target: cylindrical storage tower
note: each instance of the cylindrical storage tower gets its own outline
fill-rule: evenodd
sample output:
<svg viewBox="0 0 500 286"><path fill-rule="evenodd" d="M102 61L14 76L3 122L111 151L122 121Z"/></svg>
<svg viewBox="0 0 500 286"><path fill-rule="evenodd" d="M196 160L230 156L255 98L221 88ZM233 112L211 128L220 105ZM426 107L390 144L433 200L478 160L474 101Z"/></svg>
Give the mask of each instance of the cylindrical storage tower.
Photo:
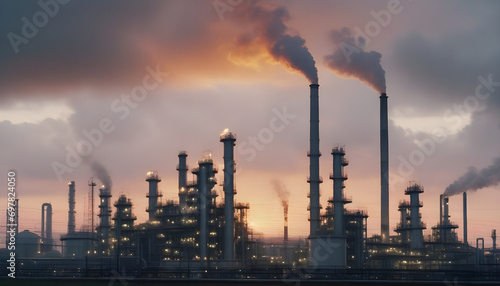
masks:
<svg viewBox="0 0 500 286"><path fill-rule="evenodd" d="M149 182L149 192L147 196L149 199L149 206L147 210L149 214L149 221L153 221L157 219L155 216L158 204L158 198L162 196L161 195L158 190L158 183L162 181L161 180L158 175L156 171L152 172L148 172L145 180Z"/></svg>
<svg viewBox="0 0 500 286"><path fill-rule="evenodd" d="M68 220L68 234L71 233L75 232L75 187L75 183L76 182L72 181L68 184L69 186L69 194L68 199L69 203Z"/></svg>
<svg viewBox="0 0 500 286"><path fill-rule="evenodd" d="M227 129L220 135L220 141L223 142L224 147L224 188L223 186L225 203L224 208L225 225L224 226L224 260L234 260L234 193L235 195L234 180L235 165L234 156L234 149L236 138L236 136Z"/></svg>
<svg viewBox="0 0 500 286"><path fill-rule="evenodd" d="M208 162L204 161L200 161L199 164L198 182L199 194L199 201L198 199L199 207L199 232L200 230L199 238L200 256L200 260L203 261L207 260L207 256L208 218L209 205L210 201L209 197L208 178Z"/></svg>
<svg viewBox="0 0 500 286"><path fill-rule="evenodd" d="M16 246L15 250L16 258L33 258L39 255L40 251L41 239L37 234L27 231L29 230L25 230L17 234L16 239Z"/></svg>
<svg viewBox="0 0 500 286"><path fill-rule="evenodd" d="M408 228L407 224L408 218L408 209L406 208L402 208L401 211L401 227L402 229L406 229ZM407 231L403 231L401 235L402 235L402 243L406 244L408 241L408 233Z"/></svg>
<svg viewBox="0 0 500 286"><path fill-rule="evenodd" d="M334 218L334 236L345 236L344 219L344 205L347 201L345 199L343 190L344 188L344 181L348 179L344 174L343 168L348 164L344 157L345 153L344 148L337 147L332 149L333 161L333 172L331 178L333 181L333 196Z"/></svg>
<svg viewBox="0 0 500 286"><path fill-rule="evenodd" d="M382 93L380 97L380 144L381 166L381 238L383 243L389 243L389 164L388 121L388 114L387 97L386 93Z"/></svg>
<svg viewBox="0 0 500 286"><path fill-rule="evenodd" d="M310 237L315 236L320 224L320 202L319 204L320 196L319 188L321 181L322 183L319 173L319 159L320 155L319 146L319 84L311 84L310 87L310 150L308 154L310 161L310 174L308 180L310 187Z"/></svg>

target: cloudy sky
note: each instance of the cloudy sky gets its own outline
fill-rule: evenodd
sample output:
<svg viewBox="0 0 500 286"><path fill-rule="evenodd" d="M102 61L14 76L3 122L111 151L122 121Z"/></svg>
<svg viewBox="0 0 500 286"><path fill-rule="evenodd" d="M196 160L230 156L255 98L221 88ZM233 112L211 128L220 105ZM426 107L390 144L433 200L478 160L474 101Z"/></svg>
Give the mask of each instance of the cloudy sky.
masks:
<svg viewBox="0 0 500 286"><path fill-rule="evenodd" d="M222 146L218 136L226 127L237 135L236 159L238 165L236 202L250 202L249 222L256 232L272 237L282 234L282 207L271 183L277 178L290 190L290 236L308 236L307 191L309 132L309 85L316 68L320 86L321 174L325 180L321 187L323 208L332 193L332 181L327 179L332 171L331 147L345 146L349 162L345 193L353 197L353 203L347 208L368 210L368 235L380 233L379 107L377 87L332 71L326 59L339 47L334 33L348 27L355 39L356 49L380 53L389 98L390 182L390 221L392 230L399 220L397 206L409 181L416 181L424 187L422 215L429 229L438 221L439 197L449 185L473 167L479 170L489 166L499 157L500 127L500 3L495 1L245 1L90 1L40 1L21 1L0 1L0 161L2 196L6 198L7 172L12 169L17 172L21 228L39 232L41 203L49 202L53 205L55 233L65 233L67 221L67 181L75 180L77 188L77 228L86 224L83 212L87 206L88 179L94 175L89 165L96 161L105 166L113 180L113 202L121 192L133 199L135 213L140 221L146 221L146 171L157 170L162 179L160 186L165 199L177 199L177 153L185 149L191 168L206 152L211 152L216 164L222 164ZM490 229L500 229L500 188L492 178L488 186L469 194L469 242L483 236L491 246ZM462 226L461 195L450 197L451 220ZM72 149L84 153L80 161L69 159ZM5 211L0 211L0 220L5 222ZM86 134L96 135L92 144Z"/></svg>

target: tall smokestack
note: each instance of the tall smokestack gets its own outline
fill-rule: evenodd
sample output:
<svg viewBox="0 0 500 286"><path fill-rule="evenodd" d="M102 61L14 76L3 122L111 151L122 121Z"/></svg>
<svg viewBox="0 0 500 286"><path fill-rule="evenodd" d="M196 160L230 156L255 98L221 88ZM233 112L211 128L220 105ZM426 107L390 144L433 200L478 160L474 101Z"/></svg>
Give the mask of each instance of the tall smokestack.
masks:
<svg viewBox="0 0 500 286"><path fill-rule="evenodd" d="M314 237L318 230L320 222L319 186L322 181L319 175L319 159L320 155L319 146L319 84L311 84L310 87L310 150L308 154L310 161L310 175L307 182L310 184L310 237Z"/></svg>
<svg viewBox="0 0 500 286"><path fill-rule="evenodd" d="M450 225L449 216L449 198L445 196L443 196L443 226L441 229L442 242L446 243L450 241L450 234L451 234L448 227Z"/></svg>
<svg viewBox="0 0 500 286"><path fill-rule="evenodd" d="M465 191L463 194L463 240L464 244L467 244L468 242L467 229L467 194Z"/></svg>
<svg viewBox="0 0 500 286"><path fill-rule="evenodd" d="M283 236L284 246L283 258L287 263L288 259L287 251L288 245L288 205L284 205L284 218L285 216L284 223L284 238Z"/></svg>
<svg viewBox="0 0 500 286"><path fill-rule="evenodd" d="M44 245L44 247L45 251L49 251L52 250L52 243L53 245L52 236L52 207L50 203L43 203L42 206L41 230L41 238Z"/></svg>
<svg viewBox="0 0 500 286"><path fill-rule="evenodd" d="M224 212L225 216L224 237L224 260L234 260L234 193L235 195L234 180L235 165L234 156L234 149L236 138L237 137L226 129L220 136L220 142L223 142L224 147L224 187L223 187L225 198Z"/></svg>
<svg viewBox="0 0 500 286"><path fill-rule="evenodd" d="M440 207L439 220L439 224L442 225L443 223L443 196L441 193L440 198Z"/></svg>
<svg viewBox="0 0 500 286"><path fill-rule="evenodd" d="M187 183L187 174L188 168L186 162L187 153L185 151L181 151L178 155L179 159L179 163L177 167L179 179L178 177L179 204L179 205L182 211L185 208L187 195L186 191L187 191L186 187Z"/></svg>
<svg viewBox="0 0 500 286"><path fill-rule="evenodd" d="M381 162L381 231L382 243L389 243L389 172L388 131L388 116L387 97L386 93L382 93L380 97L380 140Z"/></svg>
<svg viewBox="0 0 500 286"><path fill-rule="evenodd" d="M149 221L153 221L155 220L155 216L158 204L158 198L162 196L161 195L158 190L158 183L162 181L161 180L157 173L158 172L147 172L146 181L150 182L149 183L149 192L147 196L149 199L149 206L147 212L148 210L149 216Z"/></svg>
<svg viewBox="0 0 500 286"><path fill-rule="evenodd" d="M68 224L67 228L68 230L68 234L76 232L75 231L75 190L75 183L76 182L72 181L68 184L69 186L69 200L68 198L69 203L68 220Z"/></svg>
<svg viewBox="0 0 500 286"><path fill-rule="evenodd" d="M278 179L274 179L270 182L273 184L274 189L280 200L283 207L284 221L284 229L283 238L285 251L284 254L284 258L285 262L287 260L286 253L288 238L288 216L289 202L289 198L290 194L286 187L284 183Z"/></svg>
<svg viewBox="0 0 500 286"><path fill-rule="evenodd" d="M449 199L448 197L444 197L443 203L444 207L443 216L443 222L445 225L449 225L450 224L449 219Z"/></svg>
<svg viewBox="0 0 500 286"><path fill-rule="evenodd" d="M496 229L493 229L491 235L493 246L493 251L496 251ZM495 262L497 261L495 260L494 260Z"/></svg>
<svg viewBox="0 0 500 286"><path fill-rule="evenodd" d="M288 238L288 208L289 210L288 200L284 201L282 201L282 202L284 214L284 241L285 249L287 248Z"/></svg>

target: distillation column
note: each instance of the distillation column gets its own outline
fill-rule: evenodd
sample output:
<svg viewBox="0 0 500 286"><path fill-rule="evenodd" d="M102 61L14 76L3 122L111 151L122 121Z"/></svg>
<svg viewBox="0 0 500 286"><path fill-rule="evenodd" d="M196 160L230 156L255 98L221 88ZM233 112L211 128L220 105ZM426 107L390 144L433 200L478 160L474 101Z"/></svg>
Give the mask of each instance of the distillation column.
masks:
<svg viewBox="0 0 500 286"><path fill-rule="evenodd" d="M162 195L159 193L158 188L158 183L162 181L161 180L157 173L158 172L148 172L145 180L149 182L149 192L147 196L149 199L149 206L147 210L149 214L149 221L153 221L157 219L156 218L155 216L158 204L158 200Z"/></svg>
<svg viewBox="0 0 500 286"><path fill-rule="evenodd" d="M419 249L423 248L423 234L422 230L426 228L421 221L421 215L419 211L423 204L419 200L419 194L423 192L423 188L417 184L412 184L405 190L405 194L410 196L410 247L413 249Z"/></svg>
<svg viewBox="0 0 500 286"><path fill-rule="evenodd" d="M111 213L110 203L111 193L107 187L103 185L99 191L100 203L99 208L100 210L98 215L100 220L99 226L97 228L99 239L99 244L101 245L100 250L100 254L110 254L110 231L111 227L110 223Z"/></svg>

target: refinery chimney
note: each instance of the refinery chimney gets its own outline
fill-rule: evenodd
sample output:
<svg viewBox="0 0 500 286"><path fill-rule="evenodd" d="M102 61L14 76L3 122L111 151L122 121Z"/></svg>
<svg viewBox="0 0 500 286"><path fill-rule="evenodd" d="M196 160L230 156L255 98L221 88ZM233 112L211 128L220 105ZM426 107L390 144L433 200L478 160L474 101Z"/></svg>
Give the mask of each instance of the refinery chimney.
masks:
<svg viewBox="0 0 500 286"><path fill-rule="evenodd" d="M444 209L443 214L443 222L446 226L447 225L450 223L449 220L449 198L445 196L443 199L443 205Z"/></svg>
<svg viewBox="0 0 500 286"><path fill-rule="evenodd" d="M320 222L319 186L322 181L319 174L319 159L320 155L319 146L319 84L311 84L310 87L310 150L308 154L310 161L310 174L308 180L310 187L309 195L310 197L310 237L316 236Z"/></svg>
<svg viewBox="0 0 500 286"><path fill-rule="evenodd" d="M68 220L68 224L67 228L68 230L68 234L76 232L75 231L75 183L76 182L72 181L68 184L69 186L69 200L68 198L69 203Z"/></svg>
<svg viewBox="0 0 500 286"><path fill-rule="evenodd" d="M493 252L497 251L496 250L496 229L493 229L491 235L493 246Z"/></svg>
<svg viewBox="0 0 500 286"><path fill-rule="evenodd" d="M42 206L41 227L41 236L42 242L44 245L44 251L48 251L52 250L52 243L53 245L52 236L52 207L50 203L43 203Z"/></svg>
<svg viewBox="0 0 500 286"><path fill-rule="evenodd" d="M147 196L149 199L149 206L147 210L149 214L149 221L153 221L155 220L155 216L158 204L158 198L162 196L159 192L158 189L158 183L162 181L161 180L156 171L153 172L149 171L151 172L147 172L146 181L150 182L149 183L149 194L148 192Z"/></svg>
<svg viewBox="0 0 500 286"><path fill-rule="evenodd" d="M443 196L443 223L442 234L441 232L443 243L445 243L449 242L450 238L449 234L450 235L451 233L447 230L449 229L448 226L450 225L449 216L449 198L445 196Z"/></svg>
<svg viewBox="0 0 500 286"><path fill-rule="evenodd" d="M439 224L442 225L443 223L443 196L441 193L440 198L440 207L439 220Z"/></svg>
<svg viewBox="0 0 500 286"><path fill-rule="evenodd" d="M220 136L220 141L223 142L224 147L224 184L223 186L225 203L224 208L225 223L224 230L224 260L234 260L234 196L235 192L234 181L235 164L234 157L234 149L236 138L237 137L226 128Z"/></svg>
<svg viewBox="0 0 500 286"><path fill-rule="evenodd" d="M186 204L187 194L187 174L188 168L186 162L187 153L185 151L181 151L178 155L179 159L179 163L177 167L179 178L178 177L179 205L181 211L185 209Z"/></svg>
<svg viewBox="0 0 500 286"><path fill-rule="evenodd" d="M467 228L467 195L465 191L463 194L463 240L464 244L466 244L468 243Z"/></svg>
<svg viewBox="0 0 500 286"><path fill-rule="evenodd" d="M382 93L380 97L380 133L381 177L381 235L382 243L389 243L389 172L388 129L388 116L387 97L386 93Z"/></svg>

